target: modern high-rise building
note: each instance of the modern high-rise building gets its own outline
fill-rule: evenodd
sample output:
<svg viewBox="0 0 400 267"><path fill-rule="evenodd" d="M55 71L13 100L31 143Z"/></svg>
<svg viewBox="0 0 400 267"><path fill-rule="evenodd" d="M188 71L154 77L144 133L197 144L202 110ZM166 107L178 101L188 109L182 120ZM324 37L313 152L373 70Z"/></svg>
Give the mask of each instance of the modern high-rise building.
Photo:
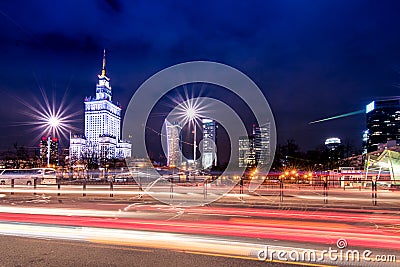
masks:
<svg viewBox="0 0 400 267"><path fill-rule="evenodd" d="M364 130L362 136L362 154L367 154L368 152L368 142L369 132L368 130Z"/></svg>
<svg viewBox="0 0 400 267"><path fill-rule="evenodd" d="M258 127L254 125L253 125L254 147L256 157L257 167L261 167L265 166L270 163L271 159L270 140L270 123L266 124Z"/></svg>
<svg viewBox="0 0 400 267"><path fill-rule="evenodd" d="M167 166L174 167L180 167L182 163L181 140L181 132L182 128L180 124L178 123L172 123L165 119L165 123L167 135Z"/></svg>
<svg viewBox="0 0 400 267"><path fill-rule="evenodd" d="M202 167L203 169L207 169L217 165L217 158L216 135L216 124L214 120L208 119L202 119L203 136L202 143Z"/></svg>
<svg viewBox="0 0 400 267"><path fill-rule="evenodd" d="M332 162L338 161L339 159L343 158L343 147L339 138L335 137L331 137L331 138L326 139L325 144L328 153L329 159Z"/></svg>
<svg viewBox="0 0 400 267"><path fill-rule="evenodd" d="M112 102L112 89L110 83L110 79L106 74L106 63L105 50L104 50L101 74L98 75L98 82L96 86L96 93L95 97L86 97L84 101L85 109L85 133L84 137L80 136L71 137L70 142L70 155L81 158L84 152L89 152L99 158L126 158L131 156L131 144L121 140L121 107L118 102L116 103ZM81 145L84 141L85 145Z"/></svg>
<svg viewBox="0 0 400 267"><path fill-rule="evenodd" d="M41 165L43 166L58 165L59 161L59 139L54 137L48 136L49 137L44 136L41 138L40 145L40 153Z"/></svg>
<svg viewBox="0 0 400 267"><path fill-rule="evenodd" d="M395 99L381 100L372 102L366 106L366 122L367 130L363 133L367 135L364 138L364 145L365 143L364 151L370 152L378 150L378 147L391 141L392 142L400 143L400 99L396 98Z"/></svg>
<svg viewBox="0 0 400 267"><path fill-rule="evenodd" d="M252 136L240 136L239 139L239 166L240 168L247 167L252 167L256 166L256 158L254 146L254 137Z"/></svg>
<svg viewBox="0 0 400 267"><path fill-rule="evenodd" d="M339 146L341 145L341 141L340 139L335 137L331 137L331 138L326 139L325 144L328 150L333 151L338 150Z"/></svg>

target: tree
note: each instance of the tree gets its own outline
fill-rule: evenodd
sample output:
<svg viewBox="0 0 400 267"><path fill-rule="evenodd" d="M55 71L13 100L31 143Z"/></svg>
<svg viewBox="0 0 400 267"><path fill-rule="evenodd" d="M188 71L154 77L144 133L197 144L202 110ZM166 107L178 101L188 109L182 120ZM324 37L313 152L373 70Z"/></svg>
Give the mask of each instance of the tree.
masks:
<svg viewBox="0 0 400 267"><path fill-rule="evenodd" d="M85 147L87 148L82 152L81 159L82 162L86 170L93 170L98 169L99 163L99 157L97 149L97 146L94 144L89 144Z"/></svg>

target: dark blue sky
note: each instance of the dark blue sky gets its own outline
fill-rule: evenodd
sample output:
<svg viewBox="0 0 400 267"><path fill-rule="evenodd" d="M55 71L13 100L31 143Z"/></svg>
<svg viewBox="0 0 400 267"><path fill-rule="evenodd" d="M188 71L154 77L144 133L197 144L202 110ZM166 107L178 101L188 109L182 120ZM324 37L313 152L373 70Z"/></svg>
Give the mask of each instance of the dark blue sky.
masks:
<svg viewBox="0 0 400 267"><path fill-rule="evenodd" d="M114 93L114 98L126 106L137 87L152 75L166 67L183 62L197 60L210 60L227 64L244 72L260 87L269 102L275 117L279 142L294 138L303 150L313 148L332 136L353 141L356 146L360 146L362 130L365 126L365 117L361 115L319 124L307 125L309 121L362 109L369 102L374 99L400 95L396 86L400 81L400 1L394 1L341 0L307 1L197 1L108 1L9 1L0 3L0 91L2 95L0 109L0 149L10 148L15 141L28 146L36 144L37 133L29 132L29 126L15 126L16 123L32 120L20 111L25 108L15 99L19 98L30 101L34 95L41 101L39 85L43 86L50 97L54 93L58 102L69 87L66 100L72 111L83 109L83 97L94 94L96 80L101 66L102 49L106 47L108 56L107 67ZM75 125L83 130L83 113Z"/></svg>

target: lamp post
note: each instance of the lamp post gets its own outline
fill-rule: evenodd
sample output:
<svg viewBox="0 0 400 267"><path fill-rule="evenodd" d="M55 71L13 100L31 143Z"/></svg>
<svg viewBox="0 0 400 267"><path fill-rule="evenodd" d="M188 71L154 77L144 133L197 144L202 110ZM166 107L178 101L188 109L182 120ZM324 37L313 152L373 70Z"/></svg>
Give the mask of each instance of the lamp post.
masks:
<svg viewBox="0 0 400 267"><path fill-rule="evenodd" d="M193 120L193 124L194 130L193 132L194 136L193 151L194 149L193 154L194 156L193 161L194 159L193 164L193 170L194 178L195 180L196 170L196 165L197 151L196 132L196 128L197 128L195 123Z"/></svg>
<svg viewBox="0 0 400 267"><path fill-rule="evenodd" d="M197 116L196 111L193 107L190 107L186 109L186 117L187 117L189 121L193 123L193 133L194 137L193 144L193 174L195 178L196 168L197 146L196 133L196 124L195 120Z"/></svg>
<svg viewBox="0 0 400 267"><path fill-rule="evenodd" d="M52 116L48 118L48 122L47 123L51 130L52 128L53 137L56 131L57 133L59 126L60 128L60 121L56 116ZM47 139L47 167L50 167L50 163L51 151L50 153L51 145L51 135L49 135Z"/></svg>
<svg viewBox="0 0 400 267"><path fill-rule="evenodd" d="M51 145L51 136L48 136L47 141L47 166L49 169L50 165L50 161L51 151L50 153Z"/></svg>

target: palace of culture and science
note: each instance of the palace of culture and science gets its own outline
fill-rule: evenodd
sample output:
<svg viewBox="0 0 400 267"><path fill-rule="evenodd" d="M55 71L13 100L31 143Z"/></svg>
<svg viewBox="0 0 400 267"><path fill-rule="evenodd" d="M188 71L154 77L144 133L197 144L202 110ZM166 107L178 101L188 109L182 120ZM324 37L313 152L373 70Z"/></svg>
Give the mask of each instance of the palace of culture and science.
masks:
<svg viewBox="0 0 400 267"><path fill-rule="evenodd" d="M131 144L120 139L121 137L121 106L112 102L112 90L110 84L110 79L106 74L106 60L104 51L102 68L101 72L98 76L98 82L96 86L96 97L86 97L84 101L85 107L85 135L71 135L70 142L70 154L71 158L80 159L86 156L102 158L124 158L131 157Z"/></svg>

